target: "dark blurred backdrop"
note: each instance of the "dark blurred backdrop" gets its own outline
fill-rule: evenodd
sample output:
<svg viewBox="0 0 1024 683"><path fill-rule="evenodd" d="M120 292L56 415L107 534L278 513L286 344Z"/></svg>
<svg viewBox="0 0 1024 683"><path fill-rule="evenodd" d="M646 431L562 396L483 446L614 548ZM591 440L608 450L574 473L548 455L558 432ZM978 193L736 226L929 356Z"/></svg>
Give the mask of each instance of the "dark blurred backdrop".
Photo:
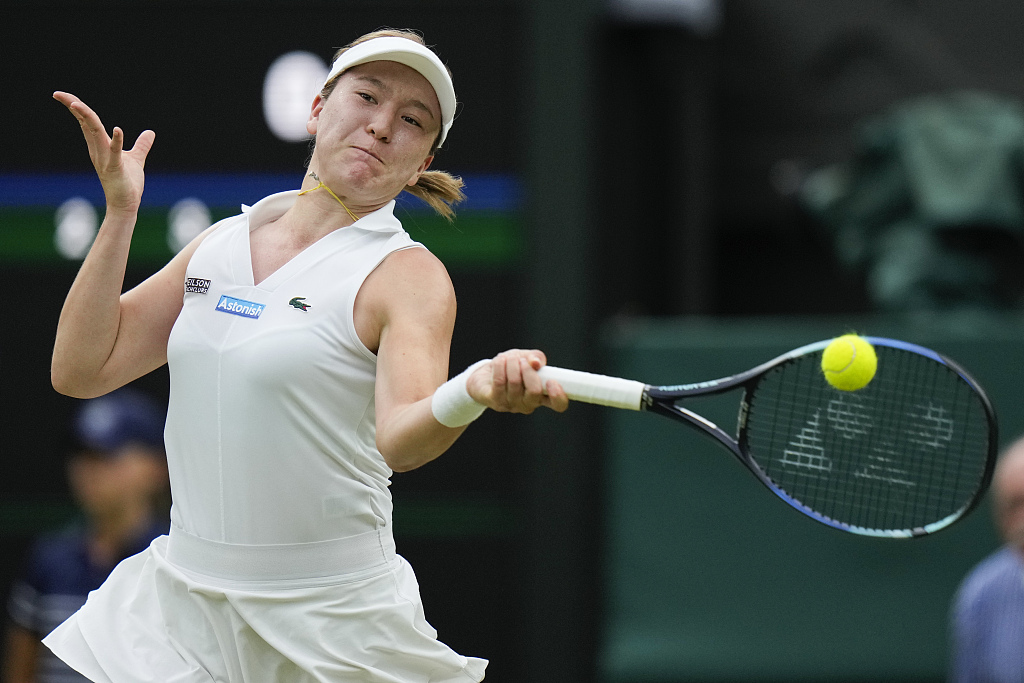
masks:
<svg viewBox="0 0 1024 683"><path fill-rule="evenodd" d="M466 177L470 201L452 228L410 206L404 220L412 235L438 250L451 272L461 304L451 370L511 346L539 346L556 364L601 370L613 358L602 335L612 321L646 318L791 320L826 315L860 321L875 312L860 271L842 266L832 235L801 205L800 191L810 173L854 156L858 123L916 95L971 89L1013 98L1024 96L1024 53L1019 48L1024 6L1008 0L730 0L678 4L704 7L701 21L684 12L642 14L596 0L174 1L8 0L0 10L0 130L4 131L0 173L0 273L10 301L0 324L0 552L0 579L6 584L30 536L73 515L63 483L60 436L74 402L52 392L47 372L54 325L78 263L26 244L51 230L56 201L21 201L18 188L87 177L91 169L78 125L49 95L56 89L74 92L132 140L146 127L158 132L146 171L174 177L199 196L212 178L231 177L241 197L212 207L217 216L259 199L268 178L293 188L301 178L307 147L275 140L262 120L262 74L277 55L305 49L326 59L352 37L385 26L418 28L452 68L461 105L455 127L434 165ZM394 479L398 547L419 573L429 620L458 652L491 658L488 681L598 681L606 621L604 554L608 541L607 435L599 411L579 407L563 418L486 415L442 460ZM128 285L157 269L165 255L158 248L132 256ZM139 384L159 397L166 394L166 374L158 371ZM147 221L160 226L168 207L148 206ZM474 205L474 183L499 195ZM917 678L937 681L938 664Z"/></svg>

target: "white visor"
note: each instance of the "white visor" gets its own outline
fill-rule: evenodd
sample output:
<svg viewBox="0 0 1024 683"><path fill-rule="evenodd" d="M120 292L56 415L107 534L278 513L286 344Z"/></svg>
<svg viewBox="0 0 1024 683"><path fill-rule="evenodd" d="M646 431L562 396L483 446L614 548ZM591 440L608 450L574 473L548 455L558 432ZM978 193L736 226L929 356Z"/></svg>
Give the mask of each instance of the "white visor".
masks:
<svg viewBox="0 0 1024 683"><path fill-rule="evenodd" d="M393 61L409 66L426 78L433 88L440 104L442 119L442 126L439 144L443 143L453 122L456 108L456 97L452 80L446 68L433 51L412 40L398 37L382 37L369 40L350 48L340 55L331 68L325 83L349 68L374 61Z"/></svg>

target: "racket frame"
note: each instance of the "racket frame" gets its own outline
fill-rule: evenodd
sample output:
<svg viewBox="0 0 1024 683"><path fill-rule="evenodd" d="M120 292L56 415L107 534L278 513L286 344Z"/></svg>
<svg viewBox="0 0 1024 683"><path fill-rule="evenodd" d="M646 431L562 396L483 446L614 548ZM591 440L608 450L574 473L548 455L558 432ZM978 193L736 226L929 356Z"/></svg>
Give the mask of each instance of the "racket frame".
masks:
<svg viewBox="0 0 1024 683"><path fill-rule="evenodd" d="M926 536L949 526L965 516L978 505L991 481L998 449L998 431L995 410L983 389L963 367L951 359L930 349L908 342L881 337L864 337L874 347L890 347L922 355L950 368L978 395L987 419L989 430L988 451L982 479L974 495L960 508L944 518L919 527L908 529L873 529L841 522L816 511L794 498L776 484L751 457L747 448L746 423L752 393L764 374L775 368L796 358L823 351L833 340L824 340L800 347L737 375L692 384L674 385L645 385L639 409L669 417L701 432L718 441L767 488L793 508L819 522L840 530L860 535L887 538L914 538ZM685 407L678 405L678 401L727 393L738 388L743 388L737 419L736 436L731 435L712 421Z"/></svg>

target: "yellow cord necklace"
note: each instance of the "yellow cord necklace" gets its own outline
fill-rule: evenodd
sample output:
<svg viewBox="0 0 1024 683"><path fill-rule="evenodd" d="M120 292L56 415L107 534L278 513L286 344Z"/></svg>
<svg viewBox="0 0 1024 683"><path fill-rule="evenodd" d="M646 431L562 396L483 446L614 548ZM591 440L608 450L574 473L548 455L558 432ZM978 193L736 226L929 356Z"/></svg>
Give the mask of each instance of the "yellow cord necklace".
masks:
<svg viewBox="0 0 1024 683"><path fill-rule="evenodd" d="M299 196L312 192L322 187L324 189L342 206L354 222L359 220L341 199L327 186L320 180L315 171L311 171L308 175L318 182L317 186L298 192Z"/></svg>

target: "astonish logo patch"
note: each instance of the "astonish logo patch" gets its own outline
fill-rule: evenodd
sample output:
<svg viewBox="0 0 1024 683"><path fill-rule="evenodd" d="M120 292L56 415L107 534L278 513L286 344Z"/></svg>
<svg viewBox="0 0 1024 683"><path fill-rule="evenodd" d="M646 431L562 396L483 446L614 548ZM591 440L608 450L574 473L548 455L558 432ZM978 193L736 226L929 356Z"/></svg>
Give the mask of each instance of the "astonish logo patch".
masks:
<svg viewBox="0 0 1024 683"><path fill-rule="evenodd" d="M219 300L215 310L253 319L259 318L266 306L267 305L222 295Z"/></svg>

